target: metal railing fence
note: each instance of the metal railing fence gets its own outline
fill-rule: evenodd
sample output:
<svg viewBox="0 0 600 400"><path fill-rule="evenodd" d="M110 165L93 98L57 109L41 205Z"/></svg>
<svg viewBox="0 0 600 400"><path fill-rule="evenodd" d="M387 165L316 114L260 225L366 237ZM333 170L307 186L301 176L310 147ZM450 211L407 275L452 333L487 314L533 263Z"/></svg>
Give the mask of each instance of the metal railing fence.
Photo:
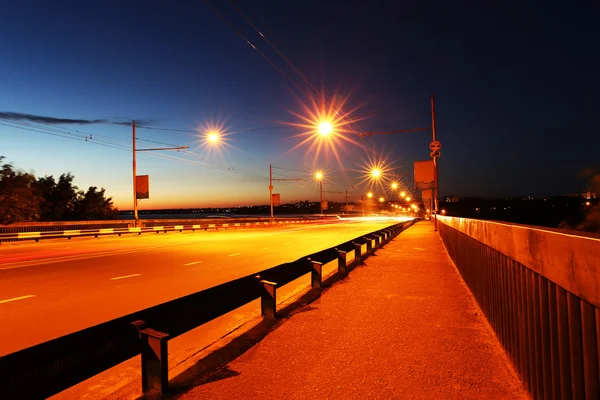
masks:
<svg viewBox="0 0 600 400"><path fill-rule="evenodd" d="M470 289L530 393L537 399L600 399L599 363L600 335L600 311L597 306L579 296L574 291L586 284L585 279L577 283L579 272L560 273L556 268L577 269L582 264L580 260L562 263L559 257L552 263L543 241L551 242L557 238L545 239L542 231L535 228L516 237L506 237L506 249L512 249L516 255L522 246L521 259L536 259L536 248L542 248L544 260L526 265L448 224L449 218L441 219L438 224L440 235L449 254ZM502 239L497 237L500 231L494 231L483 221L479 221L470 231L480 237L490 238L496 234L495 241ZM590 258L600 255L599 243L586 243ZM580 295L593 296L596 288L588 287L581 289ZM598 279L587 286L598 286L599 270L593 270L593 274ZM600 257L590 261L600 268ZM565 282L558 277L572 275ZM544 275L551 275L559 284ZM582 240L598 240L581 237ZM569 241L577 240L570 236Z"/></svg>

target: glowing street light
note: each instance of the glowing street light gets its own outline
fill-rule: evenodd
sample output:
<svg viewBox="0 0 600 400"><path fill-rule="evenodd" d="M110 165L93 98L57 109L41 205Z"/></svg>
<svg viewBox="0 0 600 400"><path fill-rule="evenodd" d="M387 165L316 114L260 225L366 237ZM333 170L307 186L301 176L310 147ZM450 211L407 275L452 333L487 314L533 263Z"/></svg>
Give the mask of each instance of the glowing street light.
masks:
<svg viewBox="0 0 600 400"><path fill-rule="evenodd" d="M372 177L377 179L378 178L381 176L381 170L377 168L376 168L371 171L371 175Z"/></svg>
<svg viewBox="0 0 600 400"><path fill-rule="evenodd" d="M411 199L410 197L406 197L406 199L404 199L408 202L412 200Z"/></svg>
<svg viewBox="0 0 600 400"><path fill-rule="evenodd" d="M373 197L373 193L372 192L368 192L367 195L367 196L369 199Z"/></svg>
<svg viewBox="0 0 600 400"><path fill-rule="evenodd" d="M331 134L333 132L333 128L332 124L328 121L323 121L318 124L317 129L318 134L322 136L327 136Z"/></svg>
<svg viewBox="0 0 600 400"><path fill-rule="evenodd" d="M400 195L403 199L406 195L406 194L403 190L400 194Z"/></svg>
<svg viewBox="0 0 600 400"><path fill-rule="evenodd" d="M398 184L397 182L393 182L391 186L391 188L395 190L396 189L398 188Z"/></svg>
<svg viewBox="0 0 600 400"><path fill-rule="evenodd" d="M207 133L206 138L207 142L211 144L215 144L219 142L220 140L220 136L218 132L213 132L215 131Z"/></svg>

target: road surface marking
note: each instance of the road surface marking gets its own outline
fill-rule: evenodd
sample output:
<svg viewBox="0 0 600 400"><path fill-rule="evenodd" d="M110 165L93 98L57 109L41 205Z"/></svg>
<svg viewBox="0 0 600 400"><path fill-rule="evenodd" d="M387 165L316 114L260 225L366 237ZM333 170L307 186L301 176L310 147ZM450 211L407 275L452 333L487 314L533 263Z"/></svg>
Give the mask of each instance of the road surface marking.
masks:
<svg viewBox="0 0 600 400"><path fill-rule="evenodd" d="M123 276L118 277L110 278L110 280L117 280L124 279L132 277L141 276L141 274L133 274L129 275Z"/></svg>
<svg viewBox="0 0 600 400"><path fill-rule="evenodd" d="M266 250L272 248L270 247L266 247L264 248L260 249L262 250Z"/></svg>
<svg viewBox="0 0 600 400"><path fill-rule="evenodd" d="M24 295L26 296L22 296L14 298L4 300L0 300L0 304L25 299L33 297L35 297L35 295Z"/></svg>
<svg viewBox="0 0 600 400"><path fill-rule="evenodd" d="M200 261L194 261L196 262L192 262L184 264L184 266L188 266L198 264L202 262Z"/></svg>
<svg viewBox="0 0 600 400"><path fill-rule="evenodd" d="M427 249L415 247L414 249L416 250L420 250L423 251Z"/></svg>
<svg viewBox="0 0 600 400"><path fill-rule="evenodd" d="M227 256L231 257L236 256L238 255L240 255L243 253L234 253Z"/></svg>

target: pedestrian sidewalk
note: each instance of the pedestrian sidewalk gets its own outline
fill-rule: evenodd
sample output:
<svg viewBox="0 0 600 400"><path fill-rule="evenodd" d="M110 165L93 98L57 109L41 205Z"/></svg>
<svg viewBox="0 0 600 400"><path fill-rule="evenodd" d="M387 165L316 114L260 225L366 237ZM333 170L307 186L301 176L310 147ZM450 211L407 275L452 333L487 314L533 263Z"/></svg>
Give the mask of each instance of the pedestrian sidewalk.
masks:
<svg viewBox="0 0 600 400"><path fill-rule="evenodd" d="M220 379L193 387L185 393L175 396L179 399L503 399L528 398L502 349L453 265L431 223L422 221L401 234L354 270L343 280L333 285L317 300L298 310L256 345L221 369Z"/></svg>

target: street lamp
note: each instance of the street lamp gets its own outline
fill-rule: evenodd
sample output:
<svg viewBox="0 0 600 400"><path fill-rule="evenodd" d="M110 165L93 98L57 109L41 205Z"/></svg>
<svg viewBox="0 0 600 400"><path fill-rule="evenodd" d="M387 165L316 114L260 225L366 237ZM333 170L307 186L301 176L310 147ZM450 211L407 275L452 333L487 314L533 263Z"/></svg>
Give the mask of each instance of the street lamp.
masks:
<svg viewBox="0 0 600 400"><path fill-rule="evenodd" d="M376 168L371 171L371 176L374 178L378 179L381 175L381 170L377 168Z"/></svg>
<svg viewBox="0 0 600 400"><path fill-rule="evenodd" d="M400 194L400 195L403 199L406 195L406 194L403 190Z"/></svg>
<svg viewBox="0 0 600 400"><path fill-rule="evenodd" d="M323 192L322 183L324 176L322 172L319 171L315 173L315 179L319 181L320 193L320 214L323 214Z"/></svg>
<svg viewBox="0 0 600 400"><path fill-rule="evenodd" d="M407 196L405 200L408 202L412 201L411 200L411 197L409 197Z"/></svg>
<svg viewBox="0 0 600 400"><path fill-rule="evenodd" d="M391 186L391 188L395 190L396 189L398 188L398 184L397 182L393 182Z"/></svg>
<svg viewBox="0 0 600 400"><path fill-rule="evenodd" d="M211 144L216 144L220 139L220 135L216 132L209 132L206 137L207 141Z"/></svg>
<svg viewBox="0 0 600 400"><path fill-rule="evenodd" d="M323 121L318 124L317 129L318 134L322 136L327 136L331 134L333 132L333 128L332 124L328 121Z"/></svg>

